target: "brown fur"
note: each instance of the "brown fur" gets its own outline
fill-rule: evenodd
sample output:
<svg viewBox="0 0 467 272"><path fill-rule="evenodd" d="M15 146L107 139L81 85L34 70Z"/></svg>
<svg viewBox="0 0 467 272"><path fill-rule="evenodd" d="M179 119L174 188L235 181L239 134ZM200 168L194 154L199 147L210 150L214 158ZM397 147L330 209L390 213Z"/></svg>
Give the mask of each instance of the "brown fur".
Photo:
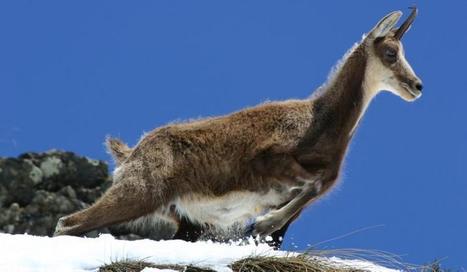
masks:
<svg viewBox="0 0 467 272"><path fill-rule="evenodd" d="M57 227L57 234L79 234L100 227L128 221L156 212L178 226L181 215L177 213L176 207L168 207L178 197L222 198L232 192L254 192L265 193L271 190L281 191L286 186L298 186L300 189L266 215L259 217L253 233L267 235L290 223L304 207L328 191L336 183L348 145L354 133L354 128L364 110L365 96L364 89L365 71L370 54L381 58L380 39L376 43L370 36L354 49L328 84L321 87L317 94L308 99L266 103L225 116L178 124L172 124L150 131L132 150L119 140L108 139L107 144L118 166L114 176L115 183L98 202L89 208L61 219Z"/></svg>

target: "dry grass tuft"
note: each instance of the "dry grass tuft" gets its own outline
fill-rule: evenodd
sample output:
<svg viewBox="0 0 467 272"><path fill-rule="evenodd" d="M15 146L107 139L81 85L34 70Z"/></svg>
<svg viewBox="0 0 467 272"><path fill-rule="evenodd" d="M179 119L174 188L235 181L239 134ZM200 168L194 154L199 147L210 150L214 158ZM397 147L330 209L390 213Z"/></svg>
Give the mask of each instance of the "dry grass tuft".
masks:
<svg viewBox="0 0 467 272"><path fill-rule="evenodd" d="M357 260L365 262L370 262L386 267L405 271L409 271L418 270L420 266L413 265L403 262L401 257L395 254L379 250L374 250L360 249L351 248L347 249L333 249L329 250L317 249L310 249L306 251L306 254L312 256L329 258L332 257L337 257L342 259L353 260Z"/></svg>
<svg viewBox="0 0 467 272"><path fill-rule="evenodd" d="M292 272L290 271L299 272L359 272L364 271L348 267L338 267L330 265L329 263L322 260L305 255L296 255L298 256L278 257L252 257L237 261L231 265L232 270L236 272Z"/></svg>
<svg viewBox="0 0 467 272"><path fill-rule="evenodd" d="M99 268L98 272L138 272L142 271L146 267L162 269L171 269L176 271L185 272L215 272L214 270L203 268L196 267L192 266L170 265L158 265L143 261L132 261L126 260L128 261L123 261L115 262L106 265Z"/></svg>

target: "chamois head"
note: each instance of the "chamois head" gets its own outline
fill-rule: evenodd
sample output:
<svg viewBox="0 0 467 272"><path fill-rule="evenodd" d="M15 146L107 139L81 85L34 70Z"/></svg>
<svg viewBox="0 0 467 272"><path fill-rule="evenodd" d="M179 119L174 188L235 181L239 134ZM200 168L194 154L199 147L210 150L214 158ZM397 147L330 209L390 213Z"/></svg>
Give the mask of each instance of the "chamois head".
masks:
<svg viewBox="0 0 467 272"><path fill-rule="evenodd" d="M394 27L402 15L402 11L395 11L382 18L373 29L369 32L364 41L367 48L368 56L368 72L365 83L367 87L376 92L383 90L389 91L399 96L407 101L413 101L421 96L422 84L421 80L417 77L410 65L405 58L401 39L410 27L414 20L417 14L417 10L414 6L411 13L404 23L398 28Z"/></svg>

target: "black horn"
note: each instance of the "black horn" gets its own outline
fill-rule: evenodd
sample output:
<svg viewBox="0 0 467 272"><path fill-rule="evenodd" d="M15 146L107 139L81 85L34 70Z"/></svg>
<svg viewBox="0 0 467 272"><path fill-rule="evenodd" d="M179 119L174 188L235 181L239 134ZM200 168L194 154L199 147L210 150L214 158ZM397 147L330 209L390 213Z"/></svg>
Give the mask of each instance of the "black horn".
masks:
<svg viewBox="0 0 467 272"><path fill-rule="evenodd" d="M409 28L415 19L416 15L417 17L418 9L415 7L411 7L412 11L408 18L406 20L399 28L396 32L394 36L396 39L400 40L404 34Z"/></svg>

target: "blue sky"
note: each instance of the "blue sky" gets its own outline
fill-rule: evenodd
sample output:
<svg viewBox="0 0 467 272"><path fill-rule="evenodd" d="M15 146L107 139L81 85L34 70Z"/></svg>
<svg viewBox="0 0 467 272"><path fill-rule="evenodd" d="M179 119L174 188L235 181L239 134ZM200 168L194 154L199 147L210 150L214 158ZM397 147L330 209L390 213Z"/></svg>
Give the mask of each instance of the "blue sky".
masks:
<svg viewBox="0 0 467 272"><path fill-rule="evenodd" d="M102 145L105 135L116 135L131 144L136 143L142 133L171 121L224 114L265 101L306 97L325 80L331 68L351 46L383 16L393 10L401 9L407 14L412 1L269 1L213 1L1 1L0 6L0 156L14 156L27 151L43 151L53 148L68 150L99 159L110 160ZM467 83L465 70L467 41L465 12L467 5L464 1L425 1L419 4L419 16L403 40L407 58L424 83L424 95L416 103L407 103L389 93L378 96L370 107L350 148L340 185L323 200L307 210L292 226L287 236L285 247L300 249L361 228L382 225L350 236L320 245L321 248L355 248L384 250L401 255L406 262L422 264L441 257L446 268L467 268L467 136L466 115Z"/></svg>

